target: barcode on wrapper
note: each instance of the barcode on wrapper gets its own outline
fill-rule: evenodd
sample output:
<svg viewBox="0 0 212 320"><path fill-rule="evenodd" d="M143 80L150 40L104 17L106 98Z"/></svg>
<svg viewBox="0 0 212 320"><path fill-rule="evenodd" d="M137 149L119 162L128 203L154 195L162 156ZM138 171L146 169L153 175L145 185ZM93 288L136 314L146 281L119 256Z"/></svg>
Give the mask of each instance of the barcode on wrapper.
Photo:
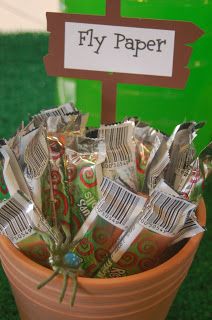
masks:
<svg viewBox="0 0 212 320"><path fill-rule="evenodd" d="M134 127L134 123L132 121L128 121L122 124L107 126L102 125L98 132L98 137L104 140L106 145L106 159L103 165L104 167L109 169L115 167L126 165L133 161L133 156L134 154L132 150L132 139Z"/></svg>
<svg viewBox="0 0 212 320"><path fill-rule="evenodd" d="M193 236L198 234L202 232L204 232L204 228L201 227L196 220L191 217L186 220L185 224L180 230L174 240L173 243L174 244L182 240L183 239L193 237Z"/></svg>
<svg viewBox="0 0 212 320"><path fill-rule="evenodd" d="M185 223L186 219L191 215L196 207L197 206L181 198L177 197L173 195L167 194L156 190L152 193L149 201L139 222L141 224L145 227L151 230L162 234L166 234L168 236L173 236L182 228Z"/></svg>
<svg viewBox="0 0 212 320"><path fill-rule="evenodd" d="M38 178L42 175L48 164L49 158L49 154L48 147L45 134L45 129L41 126L36 135L32 138L30 142L27 146L24 155L24 160L27 166L28 172L32 178Z"/></svg>
<svg viewBox="0 0 212 320"><path fill-rule="evenodd" d="M73 104L69 103L68 103L56 108L51 109L47 110L42 110L40 114L34 116L33 119L37 126L38 125L39 125L47 120L48 117L55 116L65 116L69 114L78 112L76 108L75 108Z"/></svg>
<svg viewBox="0 0 212 320"><path fill-rule="evenodd" d="M17 243L35 232L33 230L33 225L30 221L32 220L26 217L33 209L33 204L25 199L20 193L16 193L13 197L6 201L0 204L0 234L6 235L13 243Z"/></svg>
<svg viewBox="0 0 212 320"><path fill-rule="evenodd" d="M149 183L150 189L154 189L156 187L159 177L161 173L165 168L169 162L168 152L167 152L161 161L156 165L155 166L151 171L151 175L149 179Z"/></svg>
<svg viewBox="0 0 212 320"><path fill-rule="evenodd" d="M137 216L142 209L146 200L146 198L137 195L131 192L125 188L111 180L107 178L104 178L100 188L103 196L102 200L97 204L96 208L98 215L112 224L124 230L128 228L129 226Z"/></svg>

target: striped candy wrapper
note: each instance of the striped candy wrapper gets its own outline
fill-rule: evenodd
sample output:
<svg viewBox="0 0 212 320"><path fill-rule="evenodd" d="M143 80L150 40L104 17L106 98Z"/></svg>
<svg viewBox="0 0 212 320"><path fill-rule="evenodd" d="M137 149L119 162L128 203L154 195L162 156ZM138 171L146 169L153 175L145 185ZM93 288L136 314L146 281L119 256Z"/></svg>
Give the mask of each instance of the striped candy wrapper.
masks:
<svg viewBox="0 0 212 320"><path fill-rule="evenodd" d="M90 215L79 231L74 240L79 242L78 243L73 251L83 259L81 267L81 274L90 277L94 275L100 265L108 256L111 248L123 232L128 229L133 220L138 216L144 205L146 198L136 195L120 185L105 177L101 185L101 190L103 197L94 208Z"/></svg>
<svg viewBox="0 0 212 320"><path fill-rule="evenodd" d="M69 140L69 146L66 146L64 155L63 156L64 168L65 172L67 189L70 200L70 221L72 238L76 235L86 219L90 214L92 210L101 197L100 189L99 188L103 178L101 165L105 159L105 145L103 141L99 139L92 139L84 137L73 137L71 144Z"/></svg>
<svg viewBox="0 0 212 320"><path fill-rule="evenodd" d="M172 243L174 238L182 227L184 226L186 219L192 215L196 206L182 198L156 190L151 195L140 215L125 233L120 236L115 245L111 250L110 258L102 265L96 275L99 278L116 277L129 275L141 272L152 268L159 264L161 255L168 246Z"/></svg>
<svg viewBox="0 0 212 320"><path fill-rule="evenodd" d="M49 265L48 262L49 253L46 245L34 228L41 230L41 231L50 233L55 240L57 241L56 235L52 231L48 224L39 212L34 206L31 200L26 197L22 192L18 192L13 196L0 204L0 234L7 236L20 250L30 258L40 264L47 266Z"/></svg>
<svg viewBox="0 0 212 320"><path fill-rule="evenodd" d="M138 189L140 192L143 188L144 181L146 169L148 165L151 161L159 147L163 138L163 135L158 131L151 127L145 123L138 121L135 128L135 132L136 154L136 169L138 181Z"/></svg>
<svg viewBox="0 0 212 320"><path fill-rule="evenodd" d="M98 131L98 137L104 140L106 145L106 157L105 161L102 166L103 168L103 175L110 178L110 179L115 180L119 178L125 182L132 190L138 191L138 182L136 173L135 152L135 148L134 133L135 125L134 121L125 121L122 123L111 125L101 125Z"/></svg>

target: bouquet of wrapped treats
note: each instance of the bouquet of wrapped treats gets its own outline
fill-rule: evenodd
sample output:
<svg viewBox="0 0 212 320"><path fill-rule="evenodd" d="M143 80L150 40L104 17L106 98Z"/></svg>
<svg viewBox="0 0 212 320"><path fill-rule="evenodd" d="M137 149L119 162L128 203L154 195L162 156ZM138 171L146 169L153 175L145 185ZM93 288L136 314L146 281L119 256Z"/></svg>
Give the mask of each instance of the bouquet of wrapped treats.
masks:
<svg viewBox="0 0 212 320"><path fill-rule="evenodd" d="M211 173L212 142L198 155L192 142L204 123L188 122L177 125L170 137L136 118L126 118L123 122L92 128L87 127L88 114L82 113L69 103L56 108L42 111L31 118L26 126L22 123L15 136L8 140L0 140L0 234L7 236L15 246L31 259L53 270L52 276L38 285L40 289L58 274L64 275L64 284L61 292L60 301L64 298L69 276L73 279L72 305L77 292L77 276L101 278L121 277L143 272L162 263L171 247L183 239L189 238L204 231L204 227L199 225L195 212L201 195L204 181Z"/></svg>

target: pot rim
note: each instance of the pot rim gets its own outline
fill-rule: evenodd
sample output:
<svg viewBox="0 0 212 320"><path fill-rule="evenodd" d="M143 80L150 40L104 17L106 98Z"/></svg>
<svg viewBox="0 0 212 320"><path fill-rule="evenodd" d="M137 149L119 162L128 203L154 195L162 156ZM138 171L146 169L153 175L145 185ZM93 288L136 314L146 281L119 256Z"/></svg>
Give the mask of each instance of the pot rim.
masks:
<svg viewBox="0 0 212 320"><path fill-rule="evenodd" d="M124 285L124 286L130 283L144 280L148 282L148 279L158 278L178 265L180 266L183 260L189 260L193 255L197 247L203 236L203 233L201 233L189 239L187 243L172 257L163 263L158 266L144 272L136 274L123 277L102 279L78 277L79 285L87 286L92 285L99 286ZM0 252L3 258L2 261L3 263L4 258L7 259L8 252L10 252L10 260L16 261L18 260L20 264L25 264L28 270L35 274L42 274L43 278L51 276L52 270L40 265L35 262L31 260L17 249L5 236L0 236L1 248ZM204 226L206 222L206 209L205 204L203 199L201 199L198 206L197 213L198 221L201 226ZM57 278L62 280L62 276L58 274Z"/></svg>

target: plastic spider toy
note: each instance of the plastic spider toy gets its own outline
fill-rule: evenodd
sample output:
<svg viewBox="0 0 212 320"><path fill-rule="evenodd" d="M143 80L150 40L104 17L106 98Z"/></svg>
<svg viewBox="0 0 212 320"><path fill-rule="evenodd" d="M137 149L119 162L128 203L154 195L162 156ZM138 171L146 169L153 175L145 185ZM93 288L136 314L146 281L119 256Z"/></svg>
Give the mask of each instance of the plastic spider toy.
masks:
<svg viewBox="0 0 212 320"><path fill-rule="evenodd" d="M71 241L71 236L66 236L65 242L62 236L63 235L59 234L59 242L54 241L51 236L45 233L38 231L47 245L50 253L49 261L51 266L54 271L52 275L48 278L41 282L36 288L40 289L43 287L56 277L58 274L62 274L64 278L63 285L59 299L60 304L63 300L67 289L68 280L69 276L72 280L72 293L70 303L73 307L76 296L78 283L77 279L79 267L83 260L74 253L70 252L74 245Z"/></svg>

